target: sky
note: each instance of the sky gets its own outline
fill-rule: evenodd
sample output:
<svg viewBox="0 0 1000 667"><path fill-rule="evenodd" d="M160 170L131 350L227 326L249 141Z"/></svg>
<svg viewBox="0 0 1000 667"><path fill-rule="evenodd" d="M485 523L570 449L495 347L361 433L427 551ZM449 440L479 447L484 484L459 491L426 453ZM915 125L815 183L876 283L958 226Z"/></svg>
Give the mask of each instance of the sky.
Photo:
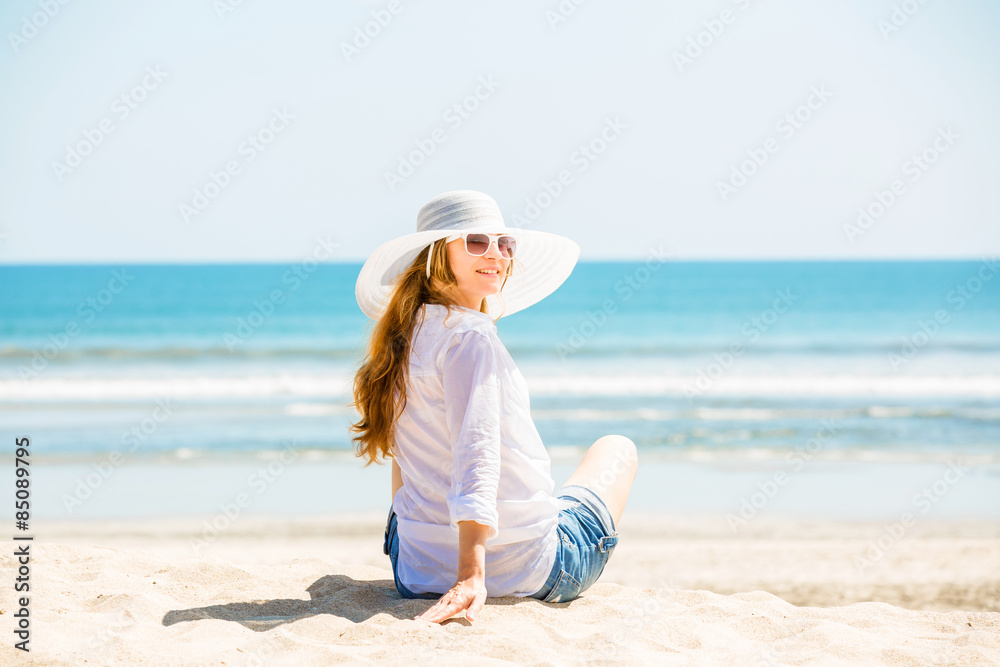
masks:
<svg viewBox="0 0 1000 667"><path fill-rule="evenodd" d="M181 0L158 3L5 0L0 9L0 189L0 263L294 262L328 247L330 261L363 261L380 243L415 230L419 206L441 192L465 189L484 191L498 200L508 225L562 234L580 243L582 260L648 259L655 249L677 259L824 259L983 258L1000 252L1000 6L986 0L852 0L836 3L742 0L682 2L568 0L339 2L256 0Z"/></svg>

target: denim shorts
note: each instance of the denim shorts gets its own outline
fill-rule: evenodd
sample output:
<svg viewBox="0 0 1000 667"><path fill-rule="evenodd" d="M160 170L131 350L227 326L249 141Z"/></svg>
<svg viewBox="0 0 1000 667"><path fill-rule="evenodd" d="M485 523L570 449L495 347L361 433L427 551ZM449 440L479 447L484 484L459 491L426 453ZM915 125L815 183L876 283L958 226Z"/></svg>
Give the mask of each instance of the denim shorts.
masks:
<svg viewBox="0 0 1000 667"><path fill-rule="evenodd" d="M568 502L570 506L559 511L557 531L559 540L553 566L542 588L528 597L551 603L567 602L576 598L598 580L619 539L613 518L606 505L596 493L584 486L570 485L559 488L558 497ZM412 593L400 582L397 571L399 544L395 511L390 507L385 533L383 552L390 557L397 591L405 598L418 599L439 599L442 593Z"/></svg>
<svg viewBox="0 0 1000 667"><path fill-rule="evenodd" d="M558 497L571 502L570 508L560 510L558 528L559 542L553 567L543 587L530 597L551 603L568 602L576 598L596 582L602 573L619 539L614 521L605 503L595 492L583 486L569 485L559 489Z"/></svg>

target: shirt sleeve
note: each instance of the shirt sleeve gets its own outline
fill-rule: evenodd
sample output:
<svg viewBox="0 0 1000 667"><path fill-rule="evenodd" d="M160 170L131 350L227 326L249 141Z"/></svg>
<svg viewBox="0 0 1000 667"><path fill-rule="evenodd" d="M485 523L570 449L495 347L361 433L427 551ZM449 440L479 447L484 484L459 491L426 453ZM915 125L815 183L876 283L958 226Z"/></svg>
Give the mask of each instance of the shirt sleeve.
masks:
<svg viewBox="0 0 1000 667"><path fill-rule="evenodd" d="M498 533L497 493L500 473L500 408L499 371L496 351L489 337L475 329L459 334L459 341L445 352L442 371L446 418L450 433L452 453L451 484L447 497L451 526L457 533L459 521L472 520L490 527L487 538L492 540Z"/></svg>

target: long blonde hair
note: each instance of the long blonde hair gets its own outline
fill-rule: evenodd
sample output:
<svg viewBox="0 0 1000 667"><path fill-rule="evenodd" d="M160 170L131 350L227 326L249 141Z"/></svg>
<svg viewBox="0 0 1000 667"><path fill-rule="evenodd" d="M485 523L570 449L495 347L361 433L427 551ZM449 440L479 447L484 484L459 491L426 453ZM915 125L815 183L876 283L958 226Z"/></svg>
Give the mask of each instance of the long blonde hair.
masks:
<svg viewBox="0 0 1000 667"><path fill-rule="evenodd" d="M453 304L446 294L458 284L449 264L447 242L434 242L431 260L431 279L426 276L427 248L421 251L409 266L397 279L388 305L370 333L365 357L354 378L353 387L354 402L347 407L357 407L362 419L349 426L349 431L358 434L350 440L356 444L356 456L367 459L365 466L390 458L394 424L405 408L410 349L414 326L421 306L426 303L445 305L450 311ZM501 289L511 274L515 262L510 259ZM485 297L480 304L480 312L489 313Z"/></svg>

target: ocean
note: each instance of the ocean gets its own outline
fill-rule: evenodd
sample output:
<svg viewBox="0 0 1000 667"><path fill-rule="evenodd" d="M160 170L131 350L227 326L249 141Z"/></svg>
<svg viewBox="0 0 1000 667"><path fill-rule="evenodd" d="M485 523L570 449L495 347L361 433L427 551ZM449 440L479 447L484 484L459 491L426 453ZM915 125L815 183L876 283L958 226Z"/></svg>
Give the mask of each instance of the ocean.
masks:
<svg viewBox="0 0 1000 667"><path fill-rule="evenodd" d="M535 425L555 460L570 460L600 436L617 432L635 440L642 456L677 461L719 463L785 458L899 462L1000 461L1000 264L989 258L969 261L581 262L557 292L531 308L498 321L498 333L527 380ZM369 324L353 297L360 263L217 265L41 265L0 267L0 422L5 432L31 436L34 461L83 462L120 452L147 461L256 456L292 443L315 458L350 459L351 381L363 355Z"/></svg>

